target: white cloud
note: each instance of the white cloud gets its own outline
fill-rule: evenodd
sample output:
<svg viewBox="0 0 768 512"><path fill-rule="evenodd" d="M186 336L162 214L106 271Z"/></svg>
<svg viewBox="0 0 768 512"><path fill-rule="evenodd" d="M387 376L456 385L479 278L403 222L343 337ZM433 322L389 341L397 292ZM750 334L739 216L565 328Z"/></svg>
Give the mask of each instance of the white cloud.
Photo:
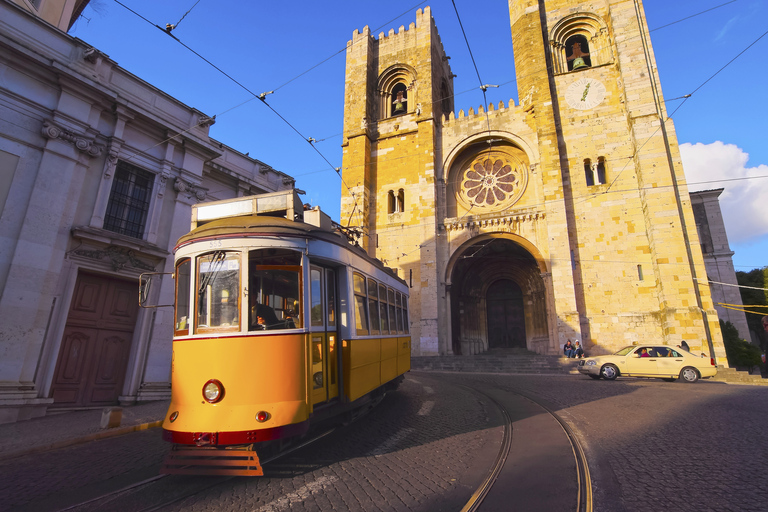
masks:
<svg viewBox="0 0 768 512"><path fill-rule="evenodd" d="M737 181L718 181L768 175L768 165L763 164L756 167L746 167L750 156L736 145L716 141L711 144L696 143L692 144L686 143L679 146L687 182L691 191L696 191L720 188L725 188L719 198L728 237L730 243L740 243L752 241L768 234L768 215L765 210L768 205L768 178L760 179L744 179Z"/></svg>

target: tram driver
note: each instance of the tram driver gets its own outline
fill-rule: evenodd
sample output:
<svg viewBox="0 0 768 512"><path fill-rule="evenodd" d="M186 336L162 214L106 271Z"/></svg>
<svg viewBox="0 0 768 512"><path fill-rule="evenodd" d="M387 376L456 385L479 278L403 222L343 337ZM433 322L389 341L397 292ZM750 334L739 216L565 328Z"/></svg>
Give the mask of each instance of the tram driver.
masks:
<svg viewBox="0 0 768 512"><path fill-rule="evenodd" d="M257 303L256 305L251 308L251 330L266 330L280 328L281 324L277 316L272 308L266 305Z"/></svg>

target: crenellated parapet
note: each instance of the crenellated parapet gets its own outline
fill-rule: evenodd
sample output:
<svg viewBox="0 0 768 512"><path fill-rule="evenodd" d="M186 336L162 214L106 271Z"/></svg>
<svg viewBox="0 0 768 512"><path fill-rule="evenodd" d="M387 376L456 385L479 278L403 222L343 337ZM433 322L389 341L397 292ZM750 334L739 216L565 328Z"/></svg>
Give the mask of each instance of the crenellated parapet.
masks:
<svg viewBox="0 0 768 512"><path fill-rule="evenodd" d="M443 121L445 127L458 120L474 121L474 118L481 117L485 120L486 114L484 106L480 105L475 112L474 108L470 107L466 114L463 109L459 110L458 114L452 111L446 115ZM516 106L513 99L510 99L506 106L502 100L495 106L493 102L488 104L488 114L494 113L505 113L520 108L520 106Z"/></svg>

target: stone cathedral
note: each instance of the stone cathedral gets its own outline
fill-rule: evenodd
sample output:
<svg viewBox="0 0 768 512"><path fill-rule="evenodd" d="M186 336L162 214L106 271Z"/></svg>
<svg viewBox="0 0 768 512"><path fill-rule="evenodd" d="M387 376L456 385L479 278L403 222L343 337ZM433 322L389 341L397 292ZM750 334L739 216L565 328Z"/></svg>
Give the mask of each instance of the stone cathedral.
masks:
<svg viewBox="0 0 768 512"><path fill-rule="evenodd" d="M566 339L581 341L591 356L637 342L677 345L685 340L693 352L710 354L727 367L719 323L706 281L707 277L673 124L668 120L647 27L641 0L508 0L519 101L463 110L454 104L453 75L429 7L418 11L410 27L375 35L366 27L348 42L346 63L341 224L358 228L360 246L395 269L409 283L413 355L471 355L498 348L519 348L542 354L559 354Z"/></svg>

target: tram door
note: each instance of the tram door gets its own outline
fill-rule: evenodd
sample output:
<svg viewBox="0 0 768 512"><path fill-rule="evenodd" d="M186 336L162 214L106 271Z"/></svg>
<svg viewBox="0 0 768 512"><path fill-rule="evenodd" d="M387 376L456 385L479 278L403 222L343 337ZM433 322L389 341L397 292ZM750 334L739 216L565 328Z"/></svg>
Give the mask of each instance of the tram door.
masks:
<svg viewBox="0 0 768 512"><path fill-rule="evenodd" d="M312 404L318 404L338 396L338 342L336 301L337 295L336 274L334 270L312 265L310 271L311 310L310 315L310 356L311 370Z"/></svg>

